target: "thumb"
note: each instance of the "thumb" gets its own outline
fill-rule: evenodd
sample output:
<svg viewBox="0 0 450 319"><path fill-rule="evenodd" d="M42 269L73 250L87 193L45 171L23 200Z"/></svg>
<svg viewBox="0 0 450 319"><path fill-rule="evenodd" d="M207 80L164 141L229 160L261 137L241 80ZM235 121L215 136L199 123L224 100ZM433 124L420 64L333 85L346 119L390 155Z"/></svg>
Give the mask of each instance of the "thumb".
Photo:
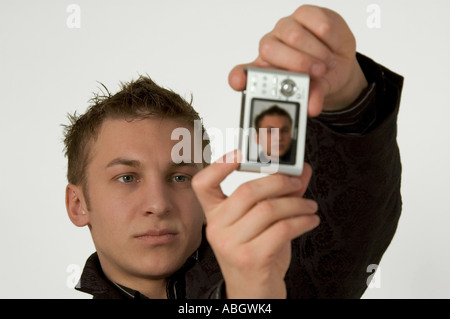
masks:
<svg viewBox="0 0 450 319"><path fill-rule="evenodd" d="M241 91L245 90L246 87L247 77L245 70L246 66L253 66L263 68L267 68L271 66L270 64L264 61L260 58L258 57L256 60L250 63L237 65L230 72L228 78L229 85L235 90L237 91Z"/></svg>
<svg viewBox="0 0 450 319"><path fill-rule="evenodd" d="M220 184L226 177L239 167L240 163L240 151L236 150L228 153L214 163L202 170L193 177L192 186L204 211L207 218L208 218L208 212L213 209L227 197L222 191Z"/></svg>
<svg viewBox="0 0 450 319"><path fill-rule="evenodd" d="M324 98L323 87L322 87L320 82L316 80L312 80L310 83L309 97L308 106L308 116L311 117L315 117L319 115L322 111L323 109Z"/></svg>
<svg viewBox="0 0 450 319"><path fill-rule="evenodd" d="M312 169L311 165L305 162L303 166L302 175L297 177L298 176L296 176L292 178L297 178L301 180L303 187L290 195L295 196L302 197L305 193L306 191L312 175Z"/></svg>

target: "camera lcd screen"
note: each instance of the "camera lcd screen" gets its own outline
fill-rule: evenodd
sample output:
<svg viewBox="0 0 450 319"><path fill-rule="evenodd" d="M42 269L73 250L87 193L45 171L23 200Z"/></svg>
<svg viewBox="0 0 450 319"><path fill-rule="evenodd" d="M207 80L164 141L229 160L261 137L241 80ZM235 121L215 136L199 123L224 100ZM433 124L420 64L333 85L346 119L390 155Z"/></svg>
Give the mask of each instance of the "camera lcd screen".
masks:
<svg viewBox="0 0 450 319"><path fill-rule="evenodd" d="M250 124L249 122L250 133L248 146L247 159L250 162L265 164L275 163L293 165L296 163L297 143L298 121L300 108L299 102L286 102L278 100L273 100L253 98L251 102Z"/></svg>

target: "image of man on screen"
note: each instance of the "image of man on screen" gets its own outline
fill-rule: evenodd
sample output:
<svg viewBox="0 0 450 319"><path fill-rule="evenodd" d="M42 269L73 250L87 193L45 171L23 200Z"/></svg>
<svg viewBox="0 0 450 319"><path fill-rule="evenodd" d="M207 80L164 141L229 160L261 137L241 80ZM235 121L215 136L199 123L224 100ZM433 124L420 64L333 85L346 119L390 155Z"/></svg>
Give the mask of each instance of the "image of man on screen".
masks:
<svg viewBox="0 0 450 319"><path fill-rule="evenodd" d="M256 139L259 146L258 162L265 163L273 162L286 163L294 163L296 150L295 149L296 142L292 136L293 121L291 115L283 108L275 104L273 105L256 116L254 123L256 131Z"/></svg>

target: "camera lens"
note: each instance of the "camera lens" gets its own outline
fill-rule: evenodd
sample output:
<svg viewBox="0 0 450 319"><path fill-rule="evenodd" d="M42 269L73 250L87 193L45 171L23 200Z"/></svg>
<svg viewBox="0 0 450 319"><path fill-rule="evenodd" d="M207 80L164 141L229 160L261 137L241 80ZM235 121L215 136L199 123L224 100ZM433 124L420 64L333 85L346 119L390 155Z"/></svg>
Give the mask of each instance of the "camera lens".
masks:
<svg viewBox="0 0 450 319"><path fill-rule="evenodd" d="M295 92L296 90L296 86L295 82L289 79L285 79L283 82L282 80L280 92L285 96L288 97L292 96Z"/></svg>

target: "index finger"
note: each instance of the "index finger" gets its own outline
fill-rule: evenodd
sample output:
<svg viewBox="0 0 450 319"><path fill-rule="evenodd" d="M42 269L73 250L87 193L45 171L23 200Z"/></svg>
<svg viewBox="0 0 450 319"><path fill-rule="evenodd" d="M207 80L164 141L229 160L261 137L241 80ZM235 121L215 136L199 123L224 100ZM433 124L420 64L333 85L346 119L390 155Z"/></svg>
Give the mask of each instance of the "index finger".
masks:
<svg viewBox="0 0 450 319"><path fill-rule="evenodd" d="M246 86L247 78L246 74L245 69L248 66L252 66L264 68L267 68L271 66L270 64L264 61L258 56L258 58L254 61L250 63L236 65L230 72L228 78L229 85L235 90L237 91L241 91L245 90Z"/></svg>
<svg viewBox="0 0 450 319"><path fill-rule="evenodd" d="M198 199L204 210L205 214L212 209L213 209L227 197L222 191L220 184L226 177L239 167L240 163L240 151L236 150L226 154L220 159L207 167L195 175L192 180L192 186L196 194Z"/></svg>

